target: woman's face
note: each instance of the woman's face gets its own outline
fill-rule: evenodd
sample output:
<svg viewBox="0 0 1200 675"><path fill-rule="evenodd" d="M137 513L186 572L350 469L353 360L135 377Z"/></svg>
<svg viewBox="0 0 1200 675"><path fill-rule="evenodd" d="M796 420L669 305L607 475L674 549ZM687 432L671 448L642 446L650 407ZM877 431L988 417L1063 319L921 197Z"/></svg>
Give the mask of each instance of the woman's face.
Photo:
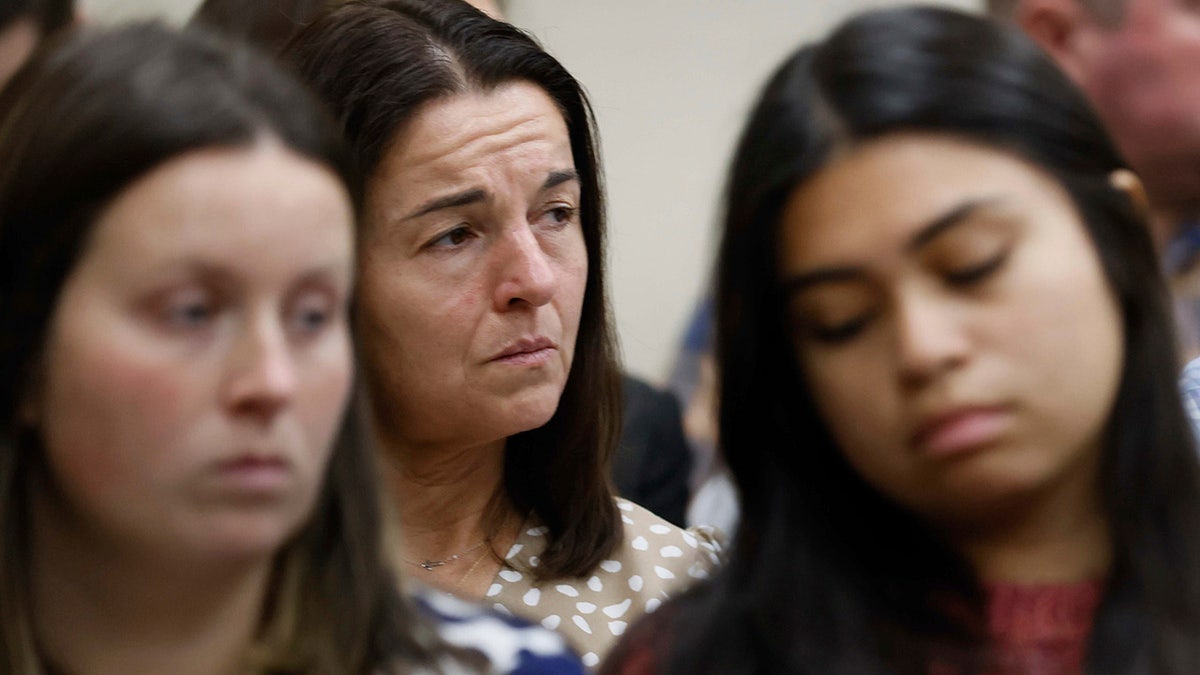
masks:
<svg viewBox="0 0 1200 675"><path fill-rule="evenodd" d="M579 215L580 187L563 116L549 97L533 83L512 82L485 93L469 92L426 104L396 138L368 186L364 237L360 244L359 319L364 370L372 386L380 425L386 436L409 445L486 443L545 424L555 411L571 367L587 276L587 254Z"/></svg>
<svg viewBox="0 0 1200 675"><path fill-rule="evenodd" d="M201 560L268 555L277 550L310 516L353 378L345 307L352 284L352 209L342 183L326 169L269 141L249 148L200 150L173 159L132 184L99 216L81 258L66 281L50 324L41 383L25 410L41 433L49 463L50 487L37 502L51 525L82 528L128 549Z"/></svg>
<svg viewBox="0 0 1200 675"><path fill-rule="evenodd" d="M799 186L789 199L782 218L780 262L797 357L819 409L850 464L875 488L923 516L950 523L978 522L1044 499L1093 499L1103 428L1110 414L1120 377L1124 345L1118 308L1080 218L1064 189L1050 176L1011 155L944 137L903 133L860 145Z"/></svg>

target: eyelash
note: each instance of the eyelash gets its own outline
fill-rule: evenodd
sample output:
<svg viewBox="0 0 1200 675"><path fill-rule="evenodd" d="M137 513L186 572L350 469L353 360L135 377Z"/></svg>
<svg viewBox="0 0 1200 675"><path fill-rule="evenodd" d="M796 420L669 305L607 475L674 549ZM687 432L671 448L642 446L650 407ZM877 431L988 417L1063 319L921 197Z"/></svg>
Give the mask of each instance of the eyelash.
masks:
<svg viewBox="0 0 1200 675"><path fill-rule="evenodd" d="M835 345L848 342L862 333L874 316L869 313L833 326L822 326L813 322L802 322L802 330L816 341L826 344ZM947 284L954 287L969 287L987 280L1002 268L1008 259L1009 251L1003 251L980 263L944 273L944 278Z"/></svg>
<svg viewBox="0 0 1200 675"><path fill-rule="evenodd" d="M201 330L209 326L221 310L219 301L206 294L169 302L163 307L161 318L163 324L173 331L187 332Z"/></svg>
<svg viewBox="0 0 1200 675"><path fill-rule="evenodd" d="M290 312L290 321L295 328L295 334L302 338L312 337L320 333L334 322L335 315L338 310L336 303L327 296L320 294L314 294L306 297L297 298Z"/></svg>
<svg viewBox="0 0 1200 675"><path fill-rule="evenodd" d="M464 244L469 239L475 235L466 224L462 224L448 230L436 236L426 244L426 248L456 248ZM448 240L456 235L461 235L464 237L457 242L452 241L442 244L443 240Z"/></svg>
<svg viewBox="0 0 1200 675"><path fill-rule="evenodd" d="M986 280L1002 268L1008 259L1009 252L1005 250L980 263L945 273L944 278L949 285L961 287L970 286Z"/></svg>
<svg viewBox="0 0 1200 675"><path fill-rule="evenodd" d="M577 208L572 206L560 205L547 210L546 214L558 214L554 224L561 226L567 225L574 221L578 212Z"/></svg>
<svg viewBox="0 0 1200 675"><path fill-rule="evenodd" d="M860 334L866 327L873 315L864 315L831 327L827 327L811 324L805 325L805 330L813 339L826 344L841 344L849 341Z"/></svg>

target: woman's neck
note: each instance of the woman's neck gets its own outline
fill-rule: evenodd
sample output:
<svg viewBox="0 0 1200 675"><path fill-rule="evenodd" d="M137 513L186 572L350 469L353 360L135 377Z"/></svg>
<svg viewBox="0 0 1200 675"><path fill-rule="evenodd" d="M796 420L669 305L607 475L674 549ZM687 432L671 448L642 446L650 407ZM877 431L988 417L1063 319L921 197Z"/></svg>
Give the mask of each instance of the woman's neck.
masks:
<svg viewBox="0 0 1200 675"><path fill-rule="evenodd" d="M1006 517L982 527L962 527L950 538L972 565L981 580L992 583L1051 584L1069 583L1099 579L1107 575L1112 562L1112 540L1110 526L1099 499L1096 474L1085 470L1058 489L1024 499L1020 507L1013 509Z"/></svg>
<svg viewBox="0 0 1200 675"><path fill-rule="evenodd" d="M45 499L35 498L33 508L33 536L31 556L31 591L34 628L41 651L58 668L69 673L100 675L144 672L206 675L243 673L246 656L258 627L271 570L271 560L216 566L147 559L92 536L85 524L76 522Z"/></svg>
<svg viewBox="0 0 1200 675"><path fill-rule="evenodd" d="M397 443L381 444L387 481L407 558L421 560L439 560L462 552L497 534L494 530L501 524L512 520L513 508L503 494L505 439L481 445L446 447L413 447Z"/></svg>

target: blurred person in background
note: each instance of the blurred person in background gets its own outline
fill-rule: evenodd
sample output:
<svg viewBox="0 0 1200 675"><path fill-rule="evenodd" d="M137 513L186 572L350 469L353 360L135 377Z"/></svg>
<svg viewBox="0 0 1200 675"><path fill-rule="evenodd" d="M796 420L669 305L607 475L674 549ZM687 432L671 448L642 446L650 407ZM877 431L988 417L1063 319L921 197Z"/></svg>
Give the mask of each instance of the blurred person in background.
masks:
<svg viewBox="0 0 1200 675"><path fill-rule="evenodd" d="M706 529L686 532L612 493L608 466L620 428L619 371L605 288L604 199L590 107L577 81L527 35L456 0L348 1L315 18L290 44L285 54L331 108L342 125L366 199L360 240L355 326L386 481L390 485L405 549L398 556L417 579L469 598L481 598L562 632L594 666L633 618L656 608L667 594L706 574L716 561L717 543Z"/></svg>
<svg viewBox="0 0 1200 675"><path fill-rule="evenodd" d="M40 42L55 31L72 23L75 18L75 4L73 0L5 0L0 5L0 89L32 54Z"/></svg>
<svg viewBox="0 0 1200 675"><path fill-rule="evenodd" d="M732 163L718 267L717 319L722 449L740 491L743 516L728 564L710 584L671 602L628 632L604 671L616 673L899 673L942 674L1200 673L1200 468L1175 385L1177 367L1168 300L1134 179L1081 92L1019 30L949 9L905 8L866 13L841 25L825 40L794 53L772 76L750 116Z"/></svg>
<svg viewBox="0 0 1200 675"><path fill-rule="evenodd" d="M191 17L189 25L197 25L255 45L273 55L278 54L294 34L308 22L312 16L335 0L205 0Z"/></svg>
<svg viewBox="0 0 1200 675"><path fill-rule="evenodd" d="M1175 301L1179 336L1185 360L1200 356L1200 4L1187 0L987 0L988 10L995 16L1012 20L1034 39L1086 93L1118 146L1144 184L1151 207L1151 227Z"/></svg>
<svg viewBox="0 0 1200 675"><path fill-rule="evenodd" d="M278 54L294 34L300 30L318 12L337 0L204 0L191 17L190 24L199 25L256 45L272 54ZM495 19L505 20L500 5L492 0L473 0L469 3Z"/></svg>
<svg viewBox="0 0 1200 675"><path fill-rule="evenodd" d="M683 413L674 393L661 390L638 377L625 373L621 377L622 421L621 432L613 459L611 471L615 488L619 494L640 505L673 524L684 527L690 494L689 481L693 460L683 426Z"/></svg>
<svg viewBox="0 0 1200 675"><path fill-rule="evenodd" d="M77 35L33 59L0 98L0 367L5 376L0 401L0 671L7 673L127 673L222 674L247 673L582 672L560 636L540 628L513 629L506 620L431 597L424 613L398 591L384 556L373 455L345 414L354 376L348 313L354 277L354 224L357 207L338 135L326 113L300 84L248 50L206 36L145 24Z"/></svg>

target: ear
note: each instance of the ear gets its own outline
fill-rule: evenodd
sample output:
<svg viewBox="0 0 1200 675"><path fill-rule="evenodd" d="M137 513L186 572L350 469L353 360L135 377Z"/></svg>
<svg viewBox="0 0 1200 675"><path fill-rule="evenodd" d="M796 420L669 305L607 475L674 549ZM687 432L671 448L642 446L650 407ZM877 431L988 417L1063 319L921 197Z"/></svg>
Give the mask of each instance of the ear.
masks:
<svg viewBox="0 0 1200 675"><path fill-rule="evenodd" d="M1081 82L1085 76L1090 55L1089 47L1094 41L1088 38L1097 27L1094 18L1077 0L1024 0L1018 4L1014 19L1021 29L1055 60L1063 71L1074 81Z"/></svg>
<svg viewBox="0 0 1200 675"><path fill-rule="evenodd" d="M1128 169L1123 168L1112 171L1109 175L1109 181L1113 187L1127 196L1142 215L1148 217L1150 216L1150 204L1143 183L1137 175Z"/></svg>

